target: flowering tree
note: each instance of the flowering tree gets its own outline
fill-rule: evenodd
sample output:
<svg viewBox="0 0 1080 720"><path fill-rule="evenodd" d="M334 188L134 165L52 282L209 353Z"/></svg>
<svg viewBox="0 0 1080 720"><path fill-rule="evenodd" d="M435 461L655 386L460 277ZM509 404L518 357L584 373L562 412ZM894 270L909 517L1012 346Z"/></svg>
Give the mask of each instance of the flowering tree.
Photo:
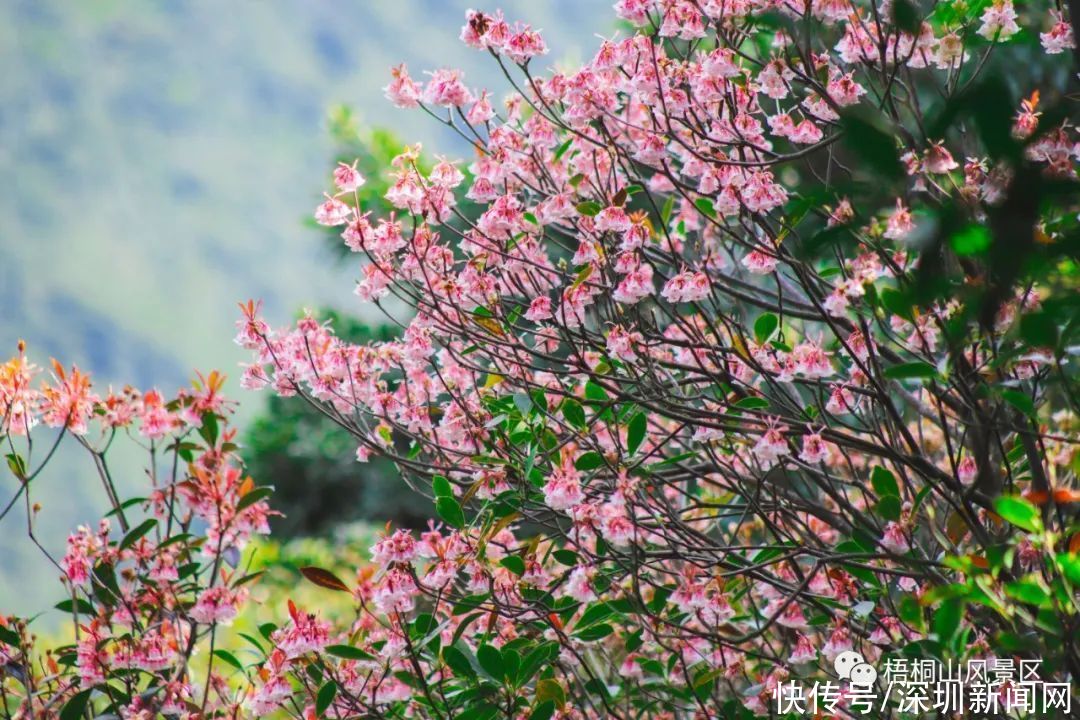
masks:
<svg viewBox="0 0 1080 720"><path fill-rule="evenodd" d="M165 672L110 663L128 682L126 694L82 669L68 690L53 679L52 698L76 689L103 704L121 699L157 713L170 678L208 714L455 718L702 718L784 714L776 689L791 678L835 677L835 659L850 650L877 664L898 658L1041 658L1044 677L1075 678L1080 670L1075 378L1077 211L1072 28L1062 8L1040 3L707 0L618 0L617 14L635 28L628 38L603 41L593 60L571 73L534 73L546 45L536 30L471 11L461 39L493 56L516 91L500 110L452 69L437 70L422 84L399 66L386 92L397 105L423 109L461 134L476 150L468 175L448 160L422 171L417 148L397 156L386 198L397 211L375 219L356 198L365 178L345 164L315 216L363 260L356 294L404 326L400 340L352 345L315 317L273 330L254 302L244 305L238 341L254 353L242 384L305 399L357 438L357 460L389 455L412 488L432 498L441 521L419 536L389 528L353 580L309 567L309 580L355 598L355 620L339 628L291 606L283 626L251 640L259 655L210 672L201 686L174 654ZM242 590L215 559L196 601L171 606L189 638L210 637ZM86 555L121 552L102 535L84 531L72 542ZM99 633L125 627L121 608L92 604ZM178 428L197 428L213 458L228 452L206 428L206 411ZM846 684L831 714L865 714ZM484 207L474 223L457 211L458 194ZM996 703L1007 704L1014 689L1002 683ZM203 401L184 394L172 413ZM262 498L245 509L266 516Z"/></svg>

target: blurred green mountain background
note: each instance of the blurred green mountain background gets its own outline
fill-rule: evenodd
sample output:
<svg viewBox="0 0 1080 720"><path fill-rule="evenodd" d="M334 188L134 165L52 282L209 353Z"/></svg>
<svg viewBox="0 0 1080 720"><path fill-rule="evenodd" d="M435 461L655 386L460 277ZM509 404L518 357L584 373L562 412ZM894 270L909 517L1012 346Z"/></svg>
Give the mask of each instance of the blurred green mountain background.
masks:
<svg viewBox="0 0 1080 720"><path fill-rule="evenodd" d="M0 5L0 339L5 358L24 337L39 365L52 355L92 371L99 385L129 383L171 391L189 380L194 369L221 368L235 378L242 352L231 343L237 300L264 298L269 316L285 320L302 307L332 306L352 312L351 280L356 268L336 261L323 235L304 226L327 181L334 145L327 126L328 108L343 102L367 126L391 128L404 142L423 141L427 152L466 156L467 148L421 113L396 110L381 96L392 64L407 61L413 74L443 66L461 67L473 87L506 88L493 61L457 41L468 2L456 0L255 1L165 0L7 0ZM506 15L543 29L552 51L545 64L562 66L591 54L594 31L614 28L609 0L502 0ZM35 498L44 504L37 528L52 551L61 552L68 529L99 516L103 502L87 464L66 456L36 481ZM25 519L16 512L0 523L0 612L27 612L57 597L56 569L46 565L25 535ZM240 422L250 421L265 400L230 385L230 394L245 401ZM137 464L127 467L129 488L141 480ZM0 502L15 492L14 481L5 477Z"/></svg>

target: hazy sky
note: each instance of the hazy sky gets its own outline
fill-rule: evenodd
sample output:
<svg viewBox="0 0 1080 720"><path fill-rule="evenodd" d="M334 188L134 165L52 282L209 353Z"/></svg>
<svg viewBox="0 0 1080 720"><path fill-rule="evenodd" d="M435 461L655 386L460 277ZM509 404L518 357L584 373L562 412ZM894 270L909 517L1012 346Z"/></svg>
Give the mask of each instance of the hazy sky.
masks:
<svg viewBox="0 0 1080 720"><path fill-rule="evenodd" d="M465 150L421 113L396 110L382 97L390 66L406 60L415 75L440 66L463 67L469 84L491 87L500 97L505 87L491 58L458 42L467 0L141 0L6 0L0 4L0 261L0 355L13 354L17 338L27 339L34 360L44 366L50 354L94 372L99 385L128 382L172 392L198 369L221 368L235 379L242 352L232 344L237 301L262 297L274 322L286 323L300 307L331 304L347 310L356 306L351 292L357 267L334 266L322 235L302 225L324 190L333 148L325 127L328 107L347 103L365 122L395 129L404 141L422 140L429 151L460 155ZM543 65L591 57L596 33L610 34L615 22L609 0L516 0L501 3L509 19L523 19L542 29L552 50ZM58 553L68 532L79 523L95 523L103 509L98 483L86 463L67 455L34 482L34 499L44 505L38 521L39 534ZM56 601L55 573L26 538L24 517L14 512L0 526L0 611L32 611ZM232 385L230 392L244 401L247 417L263 400ZM129 488L140 482L139 465L129 465L119 481ZM16 490L4 477L0 483L0 505Z"/></svg>

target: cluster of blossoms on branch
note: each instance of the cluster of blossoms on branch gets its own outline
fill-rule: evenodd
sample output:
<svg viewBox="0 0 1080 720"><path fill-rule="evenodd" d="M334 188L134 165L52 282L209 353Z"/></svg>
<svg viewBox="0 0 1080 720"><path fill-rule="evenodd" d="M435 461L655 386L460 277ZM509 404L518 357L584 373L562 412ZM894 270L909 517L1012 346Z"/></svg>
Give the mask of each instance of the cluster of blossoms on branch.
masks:
<svg viewBox="0 0 1080 720"><path fill-rule="evenodd" d="M28 361L21 343L18 354L0 367L0 430L8 466L19 487L0 512L0 517L25 504L29 535L37 543L35 524L39 506L31 498L35 482L66 438L76 442L90 456L112 510L96 527L79 526L68 538L64 555L55 557L39 544L46 558L60 573L68 596L56 607L70 617L74 644L40 649L25 620L0 615L0 714L18 718L77 718L99 706L127 719L166 716L198 717L205 708L240 707L246 700L245 689L232 687L218 671L196 681L191 672L192 657L212 643L215 630L235 618L247 594L246 584L252 579L237 562L252 536L269 533L268 493L243 474L236 452L235 433L226 424L232 408L221 393L224 376L213 372L168 399L157 390L96 393L89 377L74 366L68 371L54 361L51 376L39 379L41 370ZM150 488L138 497L121 499L106 452L117 438L127 436L147 451ZM49 427L53 434L43 449L40 440Z"/></svg>
<svg viewBox="0 0 1080 720"><path fill-rule="evenodd" d="M616 12L639 30L602 43L591 62L572 72L535 75L529 61L548 50L531 28L472 11L460 36L467 45L490 53L517 90L496 113L489 92L468 88L459 70L437 70L423 83L398 66L386 93L399 107L423 109L459 133L476 151L467 167L443 159L423 173L414 147L393 162L388 216L377 218L354 201L355 179L344 168L315 216L363 258L356 294L402 323L400 340L360 346L341 341L313 316L276 331L248 304L237 341L257 354L244 384L307 398L357 436L359 461L379 452L393 457L413 487L432 496L446 527L416 551L401 530L376 547L371 603L407 637L414 695L394 713L558 714L562 717L713 717L718 712L768 714L772 690L792 674L828 673L838 654L855 649L872 662L915 647L928 656L1032 652L1034 627L1057 649L1053 671L1073 677L1080 661L1072 636L1076 621L1075 404L1067 389L1073 370L1064 337L1020 332L1022 319L1046 326L1045 288L1019 280L976 294L998 280L980 256L1031 174L1045 182L1073 182L1080 144L1068 121L1042 121L1038 86L1018 88L1028 99L993 111L1012 145L996 144L987 120L969 117L970 131L934 118L960 107L995 54L1027 52L1049 63L1076 44L1062 9L995 3L705 2L622 0ZM1046 245L1075 228L1075 197L1038 207L1026 230ZM941 256L959 290L928 299L916 293ZM550 646L553 666L539 676L501 672Z"/></svg>
<svg viewBox="0 0 1080 720"><path fill-rule="evenodd" d="M1075 363L1074 324L1055 314L1063 284L1075 289L1075 265L1052 263L1036 284L1028 261L1076 245L1078 136L1071 122L1073 28L1063 9L1053 4L971 1L864 3L847 0L618 0L615 11L634 31L602 42L593 59L572 72L534 73L547 47L536 31L493 14L470 11L460 37L499 64L515 92L501 105L448 68L419 81L398 66L385 93L400 107L422 109L457 133L475 150L471 163L441 160L422 172L418 146L395 158L383 216L357 202L364 177L344 164L314 215L362 259L355 294L401 324L400 339L356 345L310 314L291 327L272 328L255 301L243 305L237 342L253 353L241 384L305 399L356 437L360 462L378 453L393 458L410 487L432 498L441 521L419 536L389 528L353 580L310 567L309 580L356 600L352 626L335 628L294 608L255 662L236 664L246 712L304 717L546 718L733 718L774 713L773 690L790 678L832 677L835 657L852 650L867 659L1042 657L1054 678L1080 674ZM225 580L204 590L173 637L228 620L242 591ZM109 535L84 530L73 540L72 556L109 552ZM206 684L202 705L229 716L231 696ZM1042 72L1022 73L1004 83L999 69L1024 63Z"/></svg>

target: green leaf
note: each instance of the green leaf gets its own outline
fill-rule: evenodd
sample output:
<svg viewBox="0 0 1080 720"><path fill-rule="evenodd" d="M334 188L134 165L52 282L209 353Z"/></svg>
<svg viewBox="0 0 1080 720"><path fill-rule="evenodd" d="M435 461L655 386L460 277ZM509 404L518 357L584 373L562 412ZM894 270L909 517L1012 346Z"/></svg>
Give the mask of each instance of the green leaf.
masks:
<svg viewBox="0 0 1080 720"><path fill-rule="evenodd" d="M549 720L554 714L556 707L554 700L546 700L537 704L529 716L529 720Z"/></svg>
<svg viewBox="0 0 1080 720"><path fill-rule="evenodd" d="M216 445L217 440L219 433L219 424L217 415L209 411L202 414L202 424L199 429L199 433L208 444L212 446Z"/></svg>
<svg viewBox="0 0 1080 720"><path fill-rule="evenodd" d="M521 664L521 657L515 650L504 647L501 652L502 658L502 678L506 680L512 684L516 683Z"/></svg>
<svg viewBox="0 0 1080 720"><path fill-rule="evenodd" d="M588 216L596 216L603 208L599 203L590 200L582 202L577 205L577 209L580 214Z"/></svg>
<svg viewBox="0 0 1080 720"><path fill-rule="evenodd" d="M1018 496L1000 496L995 501L995 509L998 515L1014 525L1030 532L1042 532L1042 520L1038 509L1026 499Z"/></svg>
<svg viewBox="0 0 1080 720"><path fill-rule="evenodd" d="M25 461L19 453L10 453L5 456L7 460L8 467L15 476L21 480L26 478L26 466Z"/></svg>
<svg viewBox="0 0 1080 720"><path fill-rule="evenodd" d="M875 506L876 513L887 520L898 521L901 515L901 503L899 498L894 495L887 495L882 497Z"/></svg>
<svg viewBox="0 0 1080 720"><path fill-rule="evenodd" d="M596 452L591 451L585 453L579 457L575 463L576 470L585 471L591 470L604 466L604 457Z"/></svg>
<svg viewBox="0 0 1080 720"><path fill-rule="evenodd" d="M645 438L647 431L647 415L643 412L639 412L630 419L628 424L627 439L627 447L628 455L634 455L640 447Z"/></svg>
<svg viewBox="0 0 1080 720"><path fill-rule="evenodd" d="M90 615L94 615L95 611L91 603L81 598L79 598L74 601L70 599L59 602L54 607L56 609L66 613L70 613L75 609L79 614Z"/></svg>
<svg viewBox="0 0 1080 720"><path fill-rule="evenodd" d="M521 414L523 416L529 416L533 408L533 403L532 398L528 394L521 392L513 394L513 399L515 406Z"/></svg>
<svg viewBox="0 0 1080 720"><path fill-rule="evenodd" d="M463 529L465 525L465 518L461 507L457 500L452 497L446 496L436 498L436 509L438 514L445 522L451 526L459 529Z"/></svg>
<svg viewBox="0 0 1080 720"><path fill-rule="evenodd" d="M562 157L571 146L574 138L570 138L561 144L556 150L553 158L557 161Z"/></svg>
<svg viewBox="0 0 1080 720"><path fill-rule="evenodd" d="M570 550L564 549L553 551L552 556L560 563L569 567L575 567L578 563L578 558L577 554Z"/></svg>
<svg viewBox="0 0 1080 720"><path fill-rule="evenodd" d="M898 609L898 614L901 620L910 625L918 629L922 629L924 622L923 611L918 601L911 594L906 594L900 598Z"/></svg>
<svg viewBox="0 0 1080 720"><path fill-rule="evenodd" d="M144 536L158 524L157 518L150 518L134 528L127 533L118 547L122 550L132 547L138 540Z"/></svg>
<svg viewBox="0 0 1080 720"><path fill-rule="evenodd" d="M1005 591L1008 596L1022 603L1038 606L1042 606L1049 603L1050 597L1046 590L1033 578L1023 578L1005 584Z"/></svg>
<svg viewBox="0 0 1080 720"><path fill-rule="evenodd" d="M214 656L224 661L238 670L243 671L243 664L229 651L221 649L216 649L213 653Z"/></svg>
<svg viewBox="0 0 1080 720"><path fill-rule="evenodd" d="M1033 346L1043 348L1056 348L1058 344L1058 330L1057 323L1052 315L1047 311L1024 314L1020 321L1020 333L1022 338Z"/></svg>
<svg viewBox="0 0 1080 720"><path fill-rule="evenodd" d="M916 9L909 0L894 0L892 7L892 19L897 28L901 29L909 34L914 35L918 33L921 25L921 19Z"/></svg>
<svg viewBox="0 0 1080 720"><path fill-rule="evenodd" d="M694 203L695 207L703 214L712 219L714 219L718 216L713 203L709 198L702 197L695 200Z"/></svg>
<svg viewBox="0 0 1080 720"><path fill-rule="evenodd" d="M455 716L455 720L491 720L500 714L500 707L487 702L481 702L470 706Z"/></svg>
<svg viewBox="0 0 1080 720"><path fill-rule="evenodd" d="M673 211L675 203L675 195L669 195L663 207L661 214L661 221L666 226L669 224Z"/></svg>
<svg viewBox="0 0 1080 720"><path fill-rule="evenodd" d="M770 405L769 401L762 397L750 396L739 399L734 405L741 409L746 409L755 410L768 408Z"/></svg>
<svg viewBox="0 0 1080 720"><path fill-rule="evenodd" d="M982 225L972 224L964 228L950 238L950 244L955 252L959 255L964 256L978 255L984 252L990 247L991 239L989 229Z"/></svg>
<svg viewBox="0 0 1080 720"><path fill-rule="evenodd" d="M536 684L536 689L535 696L538 703L550 700L554 702L556 706L560 708L566 704L566 695L565 691L559 682L553 679L541 679Z"/></svg>
<svg viewBox="0 0 1080 720"><path fill-rule="evenodd" d="M904 169L899 160L894 133L875 124L880 119L876 116L862 115L848 112L840 119L843 130L843 141L850 151L863 161L868 173L878 176L881 185L886 186L891 181L904 177Z"/></svg>
<svg viewBox="0 0 1080 720"><path fill-rule="evenodd" d="M447 666L451 668L457 676L471 678L476 677L476 672L466 656L462 651L453 646L447 646L442 649L442 657Z"/></svg>
<svg viewBox="0 0 1080 720"><path fill-rule="evenodd" d="M779 326L779 319L774 313L765 313L758 317L754 324L754 332L755 338L758 344L763 344L772 339Z"/></svg>
<svg viewBox="0 0 1080 720"><path fill-rule="evenodd" d="M612 634L614 630L610 624L604 623L600 623L585 628L579 631L574 633L574 637L586 642L599 640Z"/></svg>
<svg viewBox="0 0 1080 720"><path fill-rule="evenodd" d="M447 497L453 498L453 490L451 485L447 478L440 475L435 475L432 480L432 486L433 492L436 498Z"/></svg>
<svg viewBox="0 0 1080 720"><path fill-rule="evenodd" d="M503 657L501 651L490 644L484 643L477 648L477 659L481 667L493 678L499 678L503 677Z"/></svg>
<svg viewBox="0 0 1080 720"><path fill-rule="evenodd" d="M608 394L602 386L590 380L588 380L585 385L584 392L585 398L596 403L601 403L606 402L609 398Z"/></svg>
<svg viewBox="0 0 1080 720"><path fill-rule="evenodd" d="M911 362L898 364L885 369L884 374L885 378L898 380L924 378L932 378L937 376L937 372L936 368L928 363L920 361Z"/></svg>
<svg viewBox="0 0 1080 720"><path fill-rule="evenodd" d="M89 704L92 689L86 689L73 696L64 706L60 712L59 716L59 720L80 720L83 716Z"/></svg>
<svg viewBox="0 0 1080 720"><path fill-rule="evenodd" d="M614 610L608 602L600 602L592 605L584 611L577 621L577 628L584 628L606 619L614 614Z"/></svg>
<svg viewBox="0 0 1080 720"><path fill-rule="evenodd" d="M892 472L881 466L874 466L871 472L871 484L875 492L879 497L890 496L900 497L900 490L896 479Z"/></svg>
<svg viewBox="0 0 1080 720"><path fill-rule="evenodd" d="M1028 416L1035 416L1036 410L1033 400L1027 394L1016 390L1003 390L1001 393L1002 398L1007 402L1023 413Z"/></svg>
<svg viewBox="0 0 1080 720"><path fill-rule="evenodd" d="M236 512L240 512L254 504L269 497L273 493L274 488L270 486L262 486L255 488L244 494L238 502L236 508Z"/></svg>
<svg viewBox="0 0 1080 720"><path fill-rule="evenodd" d="M333 702L338 692L338 684L332 680L329 680L320 688L317 695L315 708L317 716L323 716L325 712Z"/></svg>
<svg viewBox="0 0 1080 720"><path fill-rule="evenodd" d="M376 658L369 653L353 646L339 644L327 646L324 650L330 655L344 659L353 660L373 660Z"/></svg>
<svg viewBox="0 0 1080 720"><path fill-rule="evenodd" d="M932 623L933 630L938 636L941 643L948 643L958 632L963 615L964 601L956 597L942 602L933 614Z"/></svg>
<svg viewBox="0 0 1080 720"><path fill-rule="evenodd" d="M562 412L563 416L571 426L582 430L586 425L585 413L581 405L576 400L568 399L562 403Z"/></svg>
<svg viewBox="0 0 1080 720"><path fill-rule="evenodd" d="M516 555L510 555L500 560L500 565L509 570L513 573L518 576L524 575L526 568L524 560L520 557Z"/></svg>
<svg viewBox="0 0 1080 720"><path fill-rule="evenodd" d="M537 647L527 654L522 662L520 666L516 685L520 686L530 681L537 672L550 660L557 655L559 651L559 647L558 643L552 642L546 642Z"/></svg>
<svg viewBox="0 0 1080 720"><path fill-rule="evenodd" d="M911 299L908 294L891 288L885 288L880 294L881 301L885 308L894 314L909 321L913 321L914 317L912 311L913 304Z"/></svg>

